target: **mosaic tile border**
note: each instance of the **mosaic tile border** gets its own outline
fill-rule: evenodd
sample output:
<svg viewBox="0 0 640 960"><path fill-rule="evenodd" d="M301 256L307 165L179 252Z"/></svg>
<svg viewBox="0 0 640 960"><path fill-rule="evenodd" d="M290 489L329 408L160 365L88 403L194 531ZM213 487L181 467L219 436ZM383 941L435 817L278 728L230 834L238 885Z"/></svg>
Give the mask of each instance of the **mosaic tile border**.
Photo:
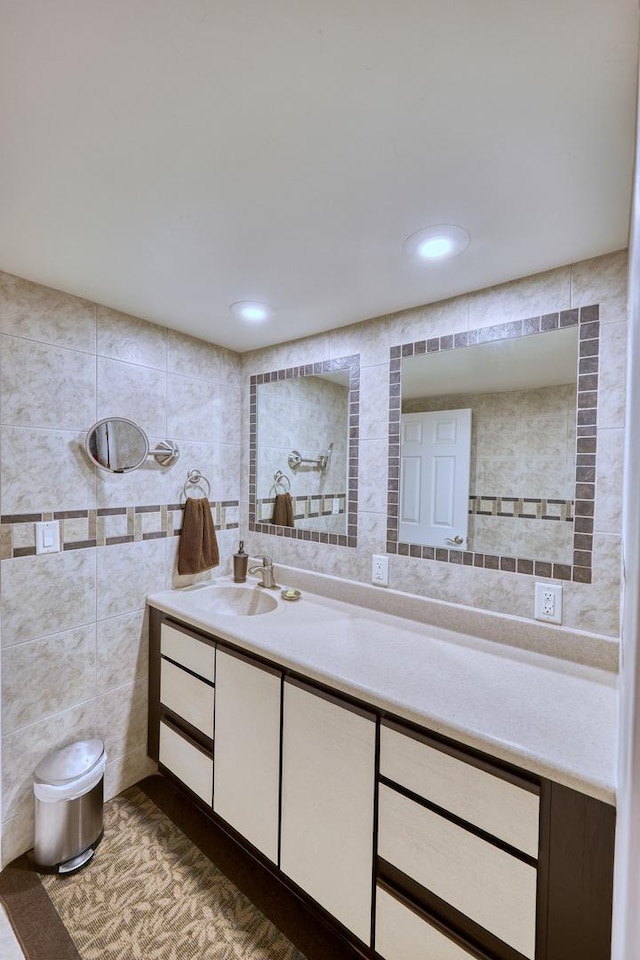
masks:
<svg viewBox="0 0 640 960"><path fill-rule="evenodd" d="M346 512L347 497L345 492L302 495L293 498L294 510L294 520L301 520L340 515ZM276 497L271 497L256 500L256 515L262 517L266 507L272 515ZM335 500L338 500L338 510L333 509Z"/></svg>
<svg viewBox="0 0 640 960"><path fill-rule="evenodd" d="M549 521L567 521L572 522L574 518L574 500L569 500L546 498L536 498L484 495L476 495L469 496L469 515L519 519L529 519Z"/></svg>
<svg viewBox="0 0 640 960"><path fill-rule="evenodd" d="M592 569L597 431L598 381L600 342L599 304L494 325L471 331L412 342L392 347L390 351L387 553L536 576L592 583ZM398 540L398 509L399 501L402 358L466 347L477 344L538 334L570 326L578 326L579 335L576 419L576 474L573 523L574 527L573 562L568 564L405 543Z"/></svg>
<svg viewBox="0 0 640 960"><path fill-rule="evenodd" d="M184 504L172 504L127 506L81 510L2 515L0 519L0 560L36 555L34 523L42 521L61 520L61 551L67 551L92 547L106 547L119 544L166 538L179 535ZM239 500L209 501L216 531L237 529L239 525Z"/></svg>
<svg viewBox="0 0 640 960"><path fill-rule="evenodd" d="M296 366L250 376L250 458L249 481L249 530L289 538L349 547L357 547L358 470L359 413L360 393L360 369L359 354L336 359ZM283 527L257 520L256 512L257 502L256 476L257 470L257 386L263 384L282 380L349 370L349 415L348 424L349 438L348 455L347 504L346 508L347 534L338 534Z"/></svg>

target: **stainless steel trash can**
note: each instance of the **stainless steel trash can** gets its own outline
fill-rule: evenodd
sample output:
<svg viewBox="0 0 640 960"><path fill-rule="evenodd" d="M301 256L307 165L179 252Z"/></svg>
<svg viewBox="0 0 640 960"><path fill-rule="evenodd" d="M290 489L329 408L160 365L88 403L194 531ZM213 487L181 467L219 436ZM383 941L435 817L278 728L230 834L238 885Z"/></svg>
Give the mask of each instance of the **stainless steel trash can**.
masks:
<svg viewBox="0 0 640 960"><path fill-rule="evenodd" d="M103 835L103 787L106 758L103 741L96 738L73 743L52 753L39 763L34 773L35 815L34 859L37 871L49 873L70 873L85 865L92 857Z"/></svg>

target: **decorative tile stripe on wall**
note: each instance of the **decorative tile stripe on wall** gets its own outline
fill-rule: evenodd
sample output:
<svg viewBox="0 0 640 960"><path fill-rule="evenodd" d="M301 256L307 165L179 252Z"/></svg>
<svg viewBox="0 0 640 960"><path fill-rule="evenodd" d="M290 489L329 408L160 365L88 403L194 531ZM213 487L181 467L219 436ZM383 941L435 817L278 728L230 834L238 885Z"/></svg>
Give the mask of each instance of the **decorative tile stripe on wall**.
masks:
<svg viewBox="0 0 640 960"><path fill-rule="evenodd" d="M469 514L480 516L494 516L506 518L560 521L574 521L574 500L550 499L479 495L470 495L469 502Z"/></svg>
<svg viewBox="0 0 640 960"><path fill-rule="evenodd" d="M485 327L478 329L393 346L390 350L389 391L388 521L387 553L537 576L587 583L592 582L594 517L600 339L600 308L597 304ZM492 341L528 336L577 325L579 330L576 450L576 474L574 512L573 562L569 564L398 542L398 511L399 505L402 360L406 357L460 348Z"/></svg>
<svg viewBox="0 0 640 960"><path fill-rule="evenodd" d="M294 506L294 519L300 520L344 514L346 509L346 492L324 493L320 495L313 494L305 496L297 496L293 498ZM270 523L275 503L275 497L257 499L256 506L256 515L265 522Z"/></svg>
<svg viewBox="0 0 640 960"><path fill-rule="evenodd" d="M59 520L61 528L61 549L65 551L90 547L99 547L171 537L180 534L184 504L176 503L159 505L128 506L87 510L64 511L7 515L0 516L0 560L35 555L35 522ZM239 500L210 501L215 528L220 531L238 528Z"/></svg>

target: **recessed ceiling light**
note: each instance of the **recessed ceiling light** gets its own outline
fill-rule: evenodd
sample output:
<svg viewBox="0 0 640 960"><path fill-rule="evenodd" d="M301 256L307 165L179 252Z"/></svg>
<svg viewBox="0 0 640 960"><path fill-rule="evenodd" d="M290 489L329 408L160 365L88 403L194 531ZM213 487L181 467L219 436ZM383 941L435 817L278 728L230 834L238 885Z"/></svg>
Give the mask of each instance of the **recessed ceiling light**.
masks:
<svg viewBox="0 0 640 960"><path fill-rule="evenodd" d="M422 260L433 260L449 258L456 256L464 251L470 242L470 236L461 226L443 224L427 227L418 231L405 240L403 244L403 250L412 257Z"/></svg>
<svg viewBox="0 0 640 960"><path fill-rule="evenodd" d="M229 309L232 314L238 318L250 322L263 322L271 318L273 314L272 308L266 304L260 302L248 301L238 301L231 304Z"/></svg>

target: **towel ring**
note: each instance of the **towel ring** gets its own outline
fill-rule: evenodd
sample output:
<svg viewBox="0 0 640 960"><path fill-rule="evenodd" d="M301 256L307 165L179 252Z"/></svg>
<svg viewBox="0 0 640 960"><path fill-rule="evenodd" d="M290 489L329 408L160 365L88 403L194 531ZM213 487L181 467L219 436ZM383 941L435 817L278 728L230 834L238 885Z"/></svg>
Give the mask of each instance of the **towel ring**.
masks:
<svg viewBox="0 0 640 960"><path fill-rule="evenodd" d="M280 470L277 470L274 474L274 481L272 488L276 493L281 492L289 492L291 488L291 483L289 477ZM279 492L278 488L281 488Z"/></svg>
<svg viewBox="0 0 640 960"><path fill-rule="evenodd" d="M210 492L211 488L208 479L197 469L191 469L188 473L187 478L183 487L183 491L185 499L194 498L189 496L189 490L200 484L206 485L206 489L203 497L195 498L198 499L209 499ZM200 488L204 490L204 486Z"/></svg>

